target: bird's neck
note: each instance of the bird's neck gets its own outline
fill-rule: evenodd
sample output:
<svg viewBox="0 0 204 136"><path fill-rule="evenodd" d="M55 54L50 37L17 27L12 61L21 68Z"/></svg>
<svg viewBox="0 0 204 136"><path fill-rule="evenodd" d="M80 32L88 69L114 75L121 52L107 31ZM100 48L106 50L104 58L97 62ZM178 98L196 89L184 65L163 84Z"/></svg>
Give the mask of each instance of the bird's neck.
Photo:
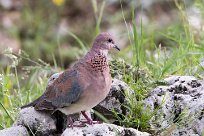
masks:
<svg viewBox="0 0 204 136"><path fill-rule="evenodd" d="M108 55L108 50L104 49L100 49L93 47L92 47L90 51L90 53L97 54L101 54L105 56L106 58Z"/></svg>
<svg viewBox="0 0 204 136"><path fill-rule="evenodd" d="M87 62L90 68L90 70L95 71L101 73L108 72L109 74L109 69L107 57L108 53L108 49L107 51L105 50L95 50L93 47L87 54L85 57L86 61L86 64Z"/></svg>

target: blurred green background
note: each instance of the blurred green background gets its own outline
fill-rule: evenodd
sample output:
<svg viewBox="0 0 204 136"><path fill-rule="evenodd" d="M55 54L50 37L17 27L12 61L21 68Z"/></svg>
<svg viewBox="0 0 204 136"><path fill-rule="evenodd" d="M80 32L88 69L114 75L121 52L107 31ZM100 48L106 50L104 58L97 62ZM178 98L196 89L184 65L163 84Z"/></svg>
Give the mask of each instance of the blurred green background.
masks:
<svg viewBox="0 0 204 136"><path fill-rule="evenodd" d="M38 60L39 58L53 66L54 64L53 60L55 59L58 65L66 68L72 61L77 59L84 54L84 47L79 44L81 41L85 47L89 48L94 37L101 31L107 31L114 35L119 45L126 54L129 50L123 48L128 48L130 43L128 37L128 32L126 26L131 30L132 20L132 0L126 0L121 1L117 0L89 0L91 1L83 0L78 1L64 0L5 0L0 0L0 21L1 19L0 28L0 49L1 53L7 48L13 48L13 52L17 54L20 49L24 51L34 60ZM155 47L160 45L163 47L177 46L169 40L157 32L160 31L170 30L172 25L181 25L180 13L173 0L156 0L142 1L136 0L134 4L135 8L135 13L134 18L137 26L140 28L142 18L144 35L152 37L145 39L144 43L145 49L151 52ZM194 2L189 0L185 1L178 1L185 6L184 10L189 10L190 14L196 15L197 11L195 11L200 9L194 5ZM0 65L5 66L10 64L8 60L1 55L0 61L1 59ZM22 65L29 65L23 59ZM173 31L169 31L173 34L179 34ZM127 20L125 25L124 18ZM122 10L124 14L123 18Z"/></svg>

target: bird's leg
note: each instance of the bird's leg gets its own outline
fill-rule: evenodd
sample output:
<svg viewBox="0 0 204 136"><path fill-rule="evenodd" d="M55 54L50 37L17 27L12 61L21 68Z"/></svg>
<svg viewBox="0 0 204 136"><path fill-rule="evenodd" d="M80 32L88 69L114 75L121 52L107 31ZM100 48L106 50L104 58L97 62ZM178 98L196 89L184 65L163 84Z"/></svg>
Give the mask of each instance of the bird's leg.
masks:
<svg viewBox="0 0 204 136"><path fill-rule="evenodd" d="M87 121L86 121L89 125L98 124L102 122L96 121L94 121L90 118L88 116L85 111L81 111L82 115L86 118Z"/></svg>
<svg viewBox="0 0 204 136"><path fill-rule="evenodd" d="M72 129L74 127L73 122L73 121L70 115L67 115L67 126L70 126Z"/></svg>
<svg viewBox="0 0 204 136"><path fill-rule="evenodd" d="M73 120L71 116L72 115L67 115L67 126L72 128L73 129L75 127L85 127L85 125L83 124L74 124Z"/></svg>
<svg viewBox="0 0 204 136"><path fill-rule="evenodd" d="M81 111L82 115L86 118L88 124L91 125L93 124L93 120L90 118L88 116L85 111Z"/></svg>

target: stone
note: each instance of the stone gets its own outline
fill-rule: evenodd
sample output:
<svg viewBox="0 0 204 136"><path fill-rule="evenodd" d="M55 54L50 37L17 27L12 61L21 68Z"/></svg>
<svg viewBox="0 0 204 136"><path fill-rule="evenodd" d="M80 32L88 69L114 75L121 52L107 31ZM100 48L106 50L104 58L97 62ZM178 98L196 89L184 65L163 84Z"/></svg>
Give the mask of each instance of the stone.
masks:
<svg viewBox="0 0 204 136"><path fill-rule="evenodd" d="M9 10L14 9L19 9L23 6L23 2L20 0L0 0L0 6L4 8L5 9Z"/></svg>
<svg viewBox="0 0 204 136"><path fill-rule="evenodd" d="M130 97L134 92L126 83L122 81L115 78L114 78L112 82L111 88L109 93L107 97L100 103L95 107L94 106L94 110L98 111L100 113L105 117L112 123L114 123L116 120L113 113L112 112L113 110L120 114L126 115L127 113L127 109L123 106L128 103L125 97ZM96 120L99 120L97 117Z"/></svg>
<svg viewBox="0 0 204 136"><path fill-rule="evenodd" d="M26 127L22 126L16 126L8 128L1 130L0 131L0 136L29 136L29 132L27 131Z"/></svg>
<svg viewBox="0 0 204 136"><path fill-rule="evenodd" d="M51 114L48 112L41 112L37 111L32 107L27 107L29 108L25 108L20 111L19 115L13 125L13 126L17 126L21 125L26 127L30 129L28 130L33 132L35 135L40 135L38 136L45 135L49 135L55 132L56 131L56 127L54 119L51 118Z"/></svg>
<svg viewBox="0 0 204 136"><path fill-rule="evenodd" d="M16 38L14 38L3 33L0 33L0 42L1 40L0 45L0 50L1 52L8 48L11 48L14 53L18 53L18 52L21 47L21 45L20 41Z"/></svg>
<svg viewBox="0 0 204 136"><path fill-rule="evenodd" d="M73 128L68 128L63 132L61 136L118 136L116 135L125 136L149 136L151 135L145 132L141 132L135 129L131 128L123 128L123 127L111 124L102 123L102 124L87 125L86 127L80 127L76 128L76 127L72 129Z"/></svg>
<svg viewBox="0 0 204 136"><path fill-rule="evenodd" d="M168 85L164 86L159 86L152 90L148 97L143 102L153 111L157 111L155 116L150 122L152 129L159 130L166 129L169 134L171 132L171 136L182 136L201 135L203 134L204 126L204 114L203 116L204 110L204 81L198 80L192 76L172 76L165 79ZM165 134L165 130L163 133Z"/></svg>
<svg viewBox="0 0 204 136"><path fill-rule="evenodd" d="M204 67L204 59L202 59L199 65L202 67Z"/></svg>
<svg viewBox="0 0 204 136"><path fill-rule="evenodd" d="M110 61L109 66L110 64L110 69L111 75L112 77L117 79L122 80L126 79L126 75L130 75L130 79L137 81L139 79L143 81L144 83L149 82L150 82L149 77L147 73L148 73L146 69L138 69L134 66L130 64L128 64L124 59L118 58L120 59L114 59ZM130 72L131 74L131 75L129 74Z"/></svg>
<svg viewBox="0 0 204 136"><path fill-rule="evenodd" d="M192 70L192 74L196 75L200 77L203 77L204 75L204 70L203 72L204 64L204 59L203 57L198 65L193 67Z"/></svg>

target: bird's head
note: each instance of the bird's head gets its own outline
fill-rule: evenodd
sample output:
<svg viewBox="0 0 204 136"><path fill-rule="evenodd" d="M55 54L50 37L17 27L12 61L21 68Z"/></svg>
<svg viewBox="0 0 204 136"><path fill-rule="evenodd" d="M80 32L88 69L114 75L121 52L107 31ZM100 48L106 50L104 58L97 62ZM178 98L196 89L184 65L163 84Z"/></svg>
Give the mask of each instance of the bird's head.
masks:
<svg viewBox="0 0 204 136"><path fill-rule="evenodd" d="M114 48L120 51L120 50L115 43L114 39L113 38L109 33L105 32L101 33L96 37L96 38L93 44L93 47L92 48L98 49L106 51L108 51L112 48Z"/></svg>

